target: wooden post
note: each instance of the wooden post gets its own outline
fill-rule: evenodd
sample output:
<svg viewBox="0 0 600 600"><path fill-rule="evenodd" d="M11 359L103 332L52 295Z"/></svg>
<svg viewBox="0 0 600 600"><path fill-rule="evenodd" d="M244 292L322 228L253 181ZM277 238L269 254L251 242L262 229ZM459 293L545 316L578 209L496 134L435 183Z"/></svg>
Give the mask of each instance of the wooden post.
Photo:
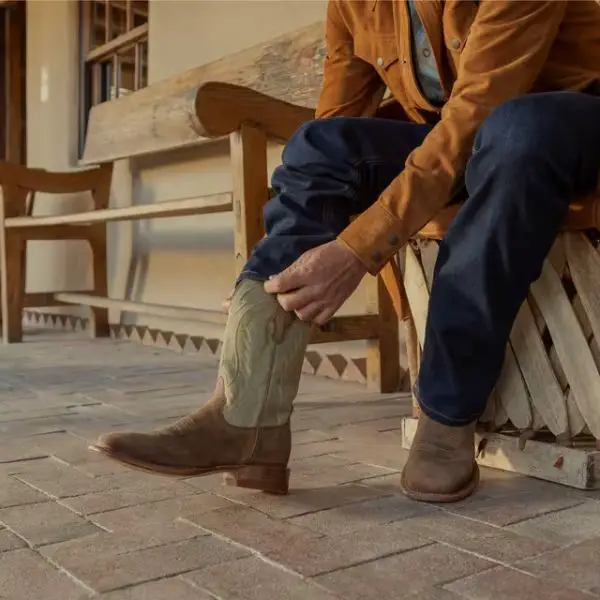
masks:
<svg viewBox="0 0 600 600"><path fill-rule="evenodd" d="M106 224L93 225L93 231L90 235L89 241L92 253L93 287L93 294L102 297L108 297L107 258L107 237ZM90 334L92 338L102 338L110 336L109 317L109 310L106 308L96 307L92 307L92 318L90 321Z"/></svg>
<svg viewBox="0 0 600 600"><path fill-rule="evenodd" d="M411 314L405 319L405 335L407 354L410 383L410 389L412 400L412 416L418 419L420 412L420 408L414 392L414 387L417 382L419 370L421 354L420 346L414 321Z"/></svg>
<svg viewBox="0 0 600 600"><path fill-rule="evenodd" d="M369 389L383 393L388 393L398 391L400 385L399 328L399 320L393 305L392 299L381 277L368 277L367 284L367 313L372 314L378 314L378 330L380 336L376 339L367 341L366 367L367 375L367 385Z"/></svg>
<svg viewBox="0 0 600 600"><path fill-rule="evenodd" d="M241 129L230 136L230 149L233 177L233 190L232 194L235 219L235 257L237 273L241 272L253 248L264 235L262 212L263 207L269 198L267 170L267 138L264 132L250 125L242 125Z"/></svg>
<svg viewBox="0 0 600 600"><path fill-rule="evenodd" d="M4 343L17 343L22 341L23 330L22 326L23 312L23 305L26 277L25 269L26 259L26 242L13 232L8 235L2 235L1 251L2 255L1 274L2 304L2 333Z"/></svg>
<svg viewBox="0 0 600 600"><path fill-rule="evenodd" d="M89 241L92 253L93 286L94 294L103 297L108 297L107 223L101 223L92 226ZM95 210L101 210L109 207L113 165L107 164L101 167L98 174L98 182L92 192ZM108 308L92 307L93 318L90 323L90 333L93 338L110 337L109 312Z"/></svg>
<svg viewBox="0 0 600 600"><path fill-rule="evenodd" d="M0 277L2 320L2 335L4 343L16 343L22 341L22 325L26 278L26 240L21 237L20 232L7 230L4 224L5 218L19 216L25 212L26 206L27 191L21 188L5 185L2 188L3 197L0 203Z"/></svg>
<svg viewBox="0 0 600 600"><path fill-rule="evenodd" d="M5 112L3 116L4 138L4 160L18 164L26 164L26 137L25 133L26 123L25 97L26 63L26 9L25 2L20 2L6 11L3 24L5 28L2 52L4 63L4 89L1 93L5 94L4 102Z"/></svg>

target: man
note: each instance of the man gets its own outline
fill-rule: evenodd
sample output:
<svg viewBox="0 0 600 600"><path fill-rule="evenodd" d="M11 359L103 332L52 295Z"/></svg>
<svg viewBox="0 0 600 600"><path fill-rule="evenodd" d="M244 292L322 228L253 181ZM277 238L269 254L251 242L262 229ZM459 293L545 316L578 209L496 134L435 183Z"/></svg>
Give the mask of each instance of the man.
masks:
<svg viewBox="0 0 600 600"><path fill-rule="evenodd" d="M324 324L351 294L368 271L375 275L400 247L450 201L465 200L440 248L433 285L418 391L423 416L400 483L407 496L424 501L456 501L473 493L479 477L474 458L473 430L499 375L511 325L559 230L570 201L596 188L600 167L600 7L592 0L426 0L331 0L328 7L326 72L316 120L301 128L289 142L272 184L279 193L265 208L266 238L259 243L239 278L231 303L215 396L206 406L168 428L150 433L116 433L101 437L94 447L112 458L151 471L177 475L199 475L220 471L230 472L240 486L285 494L291 441L289 421L311 323ZM410 122L373 118L387 86Z"/></svg>

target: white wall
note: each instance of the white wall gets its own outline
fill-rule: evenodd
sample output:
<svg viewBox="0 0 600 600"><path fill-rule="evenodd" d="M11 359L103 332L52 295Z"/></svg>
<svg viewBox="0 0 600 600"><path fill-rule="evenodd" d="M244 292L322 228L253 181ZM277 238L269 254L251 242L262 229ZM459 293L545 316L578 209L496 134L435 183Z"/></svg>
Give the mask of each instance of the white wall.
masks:
<svg viewBox="0 0 600 600"><path fill-rule="evenodd" d="M38 0L27 3L27 156L29 165L57 171L71 171L77 164L78 119L73 109L78 104L78 58L77 33L77 7L75 2ZM86 245L79 242L36 242L28 247L28 287L32 290L46 290L79 287L87 282L89 255ZM72 207L80 205L85 199L74 197L57 198L38 195L35 207L37 213L53 213L67 211Z"/></svg>
<svg viewBox="0 0 600 600"><path fill-rule="evenodd" d="M150 19L150 81L157 81L198 65L204 64L253 45L325 18L326 0L152 0Z"/></svg>

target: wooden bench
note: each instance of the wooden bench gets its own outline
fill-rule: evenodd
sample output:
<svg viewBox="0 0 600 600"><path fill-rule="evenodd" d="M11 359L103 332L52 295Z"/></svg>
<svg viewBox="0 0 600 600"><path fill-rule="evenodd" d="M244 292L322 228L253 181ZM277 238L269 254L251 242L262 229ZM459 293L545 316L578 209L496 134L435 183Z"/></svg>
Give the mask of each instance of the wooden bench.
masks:
<svg viewBox="0 0 600 600"><path fill-rule="evenodd" d="M0 225L2 288L2 330L4 342L17 342L22 340L22 309L69 304L88 306L92 309L92 334L97 337L109 335L108 309L181 319L224 323L226 315L196 308L157 305L107 298L106 223L121 221L166 218L231 211L235 214L235 262L239 270L262 235L262 208L269 197L267 165L267 145L270 140L285 142L303 123L313 118L322 78L324 53L324 23L318 23L166 80L119 99L95 106L90 114L82 164L92 169L73 173L55 173L0 164L0 183L4 196ZM229 136L233 183L231 193L124 208L109 208L112 167L114 161L204 144ZM398 391L401 382L397 315L381 278L368 278L368 315L335 317L326 327L313 331L312 343L367 340L367 383L384 392ZM25 260L28 240L77 240L89 241L93 257L93 289L78 292L25 293ZM37 216L32 213L35 193L66 193L90 191L94 205L88 212L51 216ZM383 272L389 284L395 276L392 264Z"/></svg>
<svg viewBox="0 0 600 600"><path fill-rule="evenodd" d="M579 488L600 488L600 255L596 238L600 224L600 193L571 205L568 218L543 268L540 278L531 286L529 296L519 313L511 334L501 377L482 417L477 442L479 464L537 477ZM447 209L421 231L419 236L403 252L403 282L406 301L404 313L411 382L416 383L424 338L430 289L439 240L443 237L458 208ZM413 399L413 417L403 421L403 443L406 448L410 448L418 419L418 406Z"/></svg>

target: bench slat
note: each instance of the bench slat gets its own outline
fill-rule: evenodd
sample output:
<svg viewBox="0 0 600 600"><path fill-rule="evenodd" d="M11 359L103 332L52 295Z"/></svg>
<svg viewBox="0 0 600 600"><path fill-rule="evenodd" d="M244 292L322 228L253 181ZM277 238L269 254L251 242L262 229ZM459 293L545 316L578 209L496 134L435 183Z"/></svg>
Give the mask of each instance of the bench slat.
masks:
<svg viewBox="0 0 600 600"><path fill-rule="evenodd" d="M58 301L67 304L75 304L92 307L118 310L131 313L151 315L172 319L190 321L199 321L221 325L226 323L227 315L217 311L187 307L179 307L149 303L145 303L128 300L114 299L81 293L64 292L55 294L54 298Z"/></svg>
<svg viewBox="0 0 600 600"><path fill-rule="evenodd" d="M64 225L77 225L107 222L114 222L158 218L177 217L233 211L232 197L230 193L219 194L128 207L105 209L74 214L34 217L18 217L6 219L6 228L10 229L40 227Z"/></svg>
<svg viewBox="0 0 600 600"><path fill-rule="evenodd" d="M226 120L236 122L247 115L249 109L259 117L272 111L273 100L281 101L291 106L281 108L284 121L298 121L297 115L291 110L294 106L312 109L316 106L320 92L325 54L324 23L319 22L283 35L208 64L197 67L112 101L98 104L92 108L89 119L83 160L84 164L99 164L125 157L133 157L185 147L203 142L214 135L206 131L200 116L202 99L197 93L205 84L219 82L258 92L251 99L252 106L248 109L245 103L235 102L225 93L228 104L220 113ZM230 115L228 111L236 110L236 105L242 111L242 115ZM266 106L259 106L261 94ZM218 88L219 95L224 89Z"/></svg>
<svg viewBox="0 0 600 600"><path fill-rule="evenodd" d="M42 308L49 307L62 306L66 303L61 302L55 298L56 294L61 292L31 292L24 295L24 308ZM79 292L71 292L74 293L81 293ZM84 294L89 292L83 292Z"/></svg>

